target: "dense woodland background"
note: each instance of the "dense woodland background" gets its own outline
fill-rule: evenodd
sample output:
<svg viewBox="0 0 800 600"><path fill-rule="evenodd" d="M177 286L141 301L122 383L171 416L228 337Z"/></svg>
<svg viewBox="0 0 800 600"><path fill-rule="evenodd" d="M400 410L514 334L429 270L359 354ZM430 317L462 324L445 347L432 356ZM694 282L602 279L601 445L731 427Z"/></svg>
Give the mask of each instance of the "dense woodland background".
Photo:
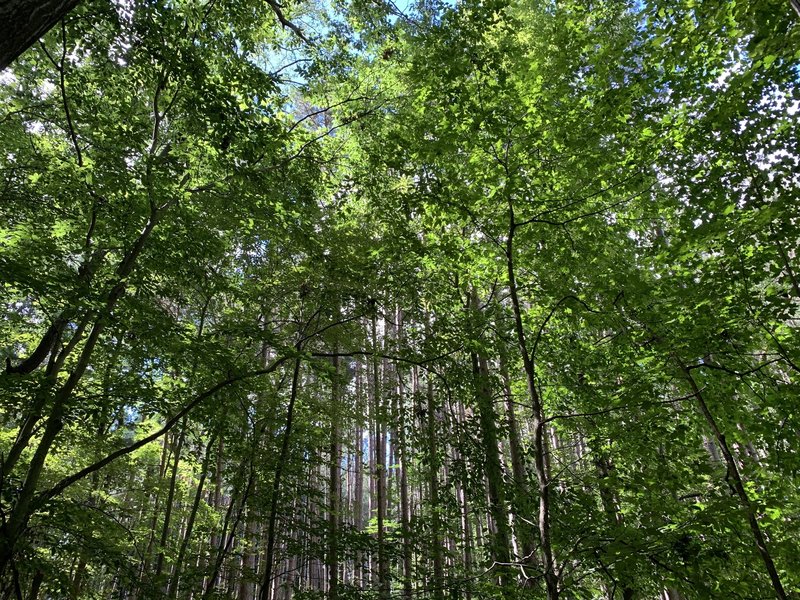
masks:
<svg viewBox="0 0 800 600"><path fill-rule="evenodd" d="M788 1L668 0L424 0L408 6L382 0L279 4L268 0L85 0L0 75L0 350L0 598L253 599L727 599L792 598L800 594L800 342L799 187L800 19Z"/></svg>

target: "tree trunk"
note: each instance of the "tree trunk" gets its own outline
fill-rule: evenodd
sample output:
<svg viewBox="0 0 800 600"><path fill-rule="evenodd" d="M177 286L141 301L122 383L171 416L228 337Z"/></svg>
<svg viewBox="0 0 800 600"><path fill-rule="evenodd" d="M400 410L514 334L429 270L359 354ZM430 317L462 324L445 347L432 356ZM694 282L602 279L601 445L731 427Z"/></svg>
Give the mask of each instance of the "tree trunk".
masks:
<svg viewBox="0 0 800 600"><path fill-rule="evenodd" d="M188 546L190 542L195 522L202 497L204 485L209 467L211 455L211 449L215 441L216 435L216 429L211 435L205 449L200 476L183 538L179 550L171 580L169 585L167 597L171 599L177 598L178 594L180 578Z"/></svg>
<svg viewBox="0 0 800 600"><path fill-rule="evenodd" d="M331 428L329 478L328 535L327 561L328 577L328 592L329 600L338 600L339 576L338 545L341 484L340 471L341 450L339 416L340 388L339 358L336 354L338 348L334 345L333 372L331 384Z"/></svg>
<svg viewBox="0 0 800 600"><path fill-rule="evenodd" d="M224 520L219 545L216 550L216 555L212 569L207 582L203 596L204 600L208 600L214 593L218 579L220 579L223 568L223 563L226 557L230 553L236 534L249 500L255 480L255 472L252 455L250 461L242 463L242 474L246 468L248 472L244 491L237 500L236 494L238 488L234 488ZM236 513L231 525L231 517Z"/></svg>
<svg viewBox="0 0 800 600"><path fill-rule="evenodd" d="M165 509L164 520L160 539L159 552L156 563L154 580L158 580L162 572L165 552L169 536L170 526L179 466L183 445L185 440L186 428L186 420L184 417L174 452L174 457Z"/></svg>
<svg viewBox="0 0 800 600"><path fill-rule="evenodd" d="M379 596L380 600L388 600L390 595L389 565L385 540L386 496L386 453L384 420L382 398L380 387L379 359L376 355L372 362L373 390L373 413L375 417L375 429L376 433L375 448L375 484L377 509L376 513L377 523L378 578ZM377 318L373 315L372 322L372 332L373 348L377 350L378 346L377 329Z"/></svg>
<svg viewBox="0 0 800 600"><path fill-rule="evenodd" d="M469 579L472 575L474 562L473 557L473 549L476 543L473 533L472 522L470 518L470 509L466 486L464 477L457 477L455 483L460 507L463 541L463 560L465 576ZM462 424L466 422L466 413L463 402L458 401L456 405L457 407L458 420ZM455 460L464 460L464 473L468 472L470 466L462 456L460 450L456 447L453 449ZM466 585L465 596L466 600L471 600L471 586ZM481 533L477 532L478 544Z"/></svg>
<svg viewBox="0 0 800 600"><path fill-rule="evenodd" d="M426 396L427 402L426 409L427 449L429 462L428 477L429 496L431 511L431 547L433 562L433 600L444 600L445 595L444 576L444 565L442 547L439 488L439 473L440 463L437 439L436 407L432 375L429 373L426 379Z"/></svg>
<svg viewBox="0 0 800 600"><path fill-rule="evenodd" d="M237 600L253 600L255 595L256 556L255 542L258 538L258 527L257 516L254 510L247 510L246 523L244 530L244 535L240 541L242 557L241 562L241 570L239 576L239 586Z"/></svg>
<svg viewBox="0 0 800 600"><path fill-rule="evenodd" d="M489 371L485 357L473 352L471 356L476 389L476 396L485 462L485 473L488 484L489 506L493 527L492 556L499 565L498 572L507 573L507 566L510 561L510 539L502 472L496 427L497 417L493 407L491 390L489 386ZM503 584L508 583L508 578L505 574L500 577Z"/></svg>
<svg viewBox="0 0 800 600"><path fill-rule="evenodd" d="M34 503L35 495L44 466L52 446L64 426L63 420L73 394L84 374L89 367L95 348L107 324L108 316L125 293L127 278L132 272L136 263L150 236L161 217L161 209L152 206L147 223L142 231L116 268L116 282L107 293L103 312L97 318L85 342L80 355L73 369L63 386L55 393L51 410L45 423L43 432L32 458L18 496L6 519L0 527L0 576L2 576L13 557L16 545L32 514L37 508Z"/></svg>
<svg viewBox="0 0 800 600"><path fill-rule="evenodd" d="M362 532L364 525L363 519L364 451L364 432L361 419L358 415L363 415L365 411L363 396L362 370L359 364L356 373L356 415L357 419L355 441L355 459L353 517L353 525L356 532ZM354 561L354 583L360 590L363 586L364 568L364 557L360 550L355 552Z"/></svg>
<svg viewBox="0 0 800 600"><path fill-rule="evenodd" d="M769 551L754 508L742 480L738 465L732 453L725 436L719 427L689 369L682 365L680 365L697 401L700 410L719 445L727 467L727 477L731 480L733 489L746 513L749 525L759 554L764 564L771 581L776 597L780 600L785 600L787 596L773 560Z"/></svg>
<svg viewBox="0 0 800 600"><path fill-rule="evenodd" d="M514 488L514 513L516 517L529 514L530 502L530 492L528 484L528 474L525 462L516 414L514 399L512 394L511 383L506 362L506 353L503 347L500 353L500 370L503 381L505 399L506 413L508 424L509 451L511 459ZM522 550L522 563L535 563L535 548L533 542L533 537L530 526L520 518L515 518L515 525L516 535Z"/></svg>
<svg viewBox="0 0 800 600"><path fill-rule="evenodd" d="M224 437L220 434L216 453L216 457L214 473L214 486L213 491L209 491L209 503L215 512L219 514L222 510L222 495L224 456L225 448ZM200 558L199 571L206 573L208 560L214 558L214 553L220 545L220 531L214 530L211 534L209 541L209 550L208 555L202 554ZM208 582L208 577L204 577L203 588L204 590ZM225 519L229 511L227 509Z"/></svg>
<svg viewBox="0 0 800 600"><path fill-rule="evenodd" d="M170 454L170 449L169 436L165 436L163 443L162 450L157 476L153 501L152 515L150 519L148 542L139 569L139 579L140 583L145 581L150 568L153 549L155 543L155 539L161 503L162 483L167 471Z"/></svg>
<svg viewBox="0 0 800 600"><path fill-rule="evenodd" d="M540 550L543 566L547 600L559 600L559 582L554 562L550 534L550 504L551 482L549 478L546 437L543 405L536 386L534 360L528 349L522 317L522 311L518 295L514 259L514 237L516 226L513 208L509 203L509 229L506 246L507 277L514 318L514 326L525 373L528 392L530 397L534 431L534 461L539 497L538 521Z"/></svg>
<svg viewBox="0 0 800 600"><path fill-rule="evenodd" d="M407 474L408 462L407 458L408 450L406 443L405 392L402 374L396 362L394 366L397 380L395 399L394 421L396 429L395 440L399 465L400 518L401 523L403 558L403 596L405 600L412 600L413 594L412 580L413 576L410 518L410 512ZM403 313L399 308L396 312L397 318L396 340L400 347L403 333L402 328Z"/></svg>
<svg viewBox="0 0 800 600"><path fill-rule="evenodd" d="M268 534L261 588L259 598L261 600L270 600L272 587L274 554L275 549L277 514L282 474L288 455L290 438L292 430L295 403L297 399L301 361L298 357L294 365L290 396L285 422L285 429L280 452L274 476L268 521Z"/></svg>
<svg viewBox="0 0 800 600"><path fill-rule="evenodd" d="M4 69L38 40L78 4L80 0L5 0L0 6L0 64L0 71Z"/></svg>
<svg viewBox="0 0 800 600"><path fill-rule="evenodd" d="M484 469L488 487L488 498L489 510L493 525L491 549L493 560L497 563L496 572L500 574L501 586L509 582L510 544L510 536L501 462L497 434L497 416L494 409L488 365L484 353L470 352L476 404L478 411L482 443L485 458ZM469 309L474 317L478 317L478 302L477 293L474 288L471 293Z"/></svg>

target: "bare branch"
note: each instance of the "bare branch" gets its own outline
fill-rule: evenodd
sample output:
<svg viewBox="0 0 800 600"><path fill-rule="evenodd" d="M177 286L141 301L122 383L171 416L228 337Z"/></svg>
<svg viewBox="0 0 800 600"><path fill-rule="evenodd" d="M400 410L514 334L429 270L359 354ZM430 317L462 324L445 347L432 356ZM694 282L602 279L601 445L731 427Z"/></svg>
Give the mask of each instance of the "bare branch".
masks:
<svg viewBox="0 0 800 600"><path fill-rule="evenodd" d="M268 5L269 5L284 28L288 28L304 42L310 46L314 46L314 43L307 38L300 27L297 26L286 18L282 10L282 6L275 0L266 0Z"/></svg>
<svg viewBox="0 0 800 600"><path fill-rule="evenodd" d="M705 387L699 390L690 394L676 398L665 400L661 400L648 402L634 403L581 413L559 414L546 418L542 423L547 423L557 419L572 418L578 418L596 416L629 409L676 403L696 397L700 393L705 390Z"/></svg>
<svg viewBox="0 0 800 600"><path fill-rule="evenodd" d="M685 370L689 371L701 368L705 368L713 370L719 370L738 377L743 377L758 372L769 365L784 360L784 357L780 356L780 357L770 360L756 367L754 367L745 371L738 371L716 363L706 362L696 364L687 366Z"/></svg>
<svg viewBox="0 0 800 600"><path fill-rule="evenodd" d="M102 459L63 479L51 488L40 493L34 505L40 507L49 500L60 494L67 488L118 459L133 452L163 436L195 408L205 400L211 397L221 390L236 383L273 372L291 357L287 355L277 359L271 364L265 368L231 377L220 382L203 392L199 394L174 415L168 419L162 428L127 447L121 448L109 454Z"/></svg>

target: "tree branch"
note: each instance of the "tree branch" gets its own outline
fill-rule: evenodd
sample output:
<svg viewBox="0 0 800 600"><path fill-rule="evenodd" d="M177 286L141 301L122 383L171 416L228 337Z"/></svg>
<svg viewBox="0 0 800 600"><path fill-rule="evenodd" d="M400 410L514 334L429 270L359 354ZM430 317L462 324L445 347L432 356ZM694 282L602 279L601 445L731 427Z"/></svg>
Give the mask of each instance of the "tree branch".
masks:
<svg viewBox="0 0 800 600"><path fill-rule="evenodd" d="M604 409L582 413L560 414L546 418L542 423L547 423L557 419L572 418L576 418L596 416L618 411L664 404L672 404L693 398L706 389L703 387L696 392L676 398L665 400L661 400L650 402L635 403L612 407Z"/></svg>
<svg viewBox="0 0 800 600"><path fill-rule="evenodd" d="M267 3L273 11L281 24L284 28L288 28L304 42L310 46L314 46L314 43L307 38L300 27L297 26L286 18L282 10L282 6L275 0L266 0Z"/></svg>
<svg viewBox="0 0 800 600"><path fill-rule="evenodd" d="M701 368L705 368L722 371L741 378L759 371L769 365L784 360L784 357L780 356L779 357L766 362L756 367L751 368L746 371L737 371L716 363L705 362L687 366L685 370L689 371Z"/></svg>
<svg viewBox="0 0 800 600"><path fill-rule="evenodd" d="M287 355L277 359L266 368L253 371L229 378L220 382L198 395L165 423L162 428L127 447L118 449L102 459L63 479L51 488L40 493L35 502L36 508L40 507L49 500L60 494L69 487L121 457L131 453L163 436L168 432L197 406L224 388L236 383L273 372L291 357Z"/></svg>

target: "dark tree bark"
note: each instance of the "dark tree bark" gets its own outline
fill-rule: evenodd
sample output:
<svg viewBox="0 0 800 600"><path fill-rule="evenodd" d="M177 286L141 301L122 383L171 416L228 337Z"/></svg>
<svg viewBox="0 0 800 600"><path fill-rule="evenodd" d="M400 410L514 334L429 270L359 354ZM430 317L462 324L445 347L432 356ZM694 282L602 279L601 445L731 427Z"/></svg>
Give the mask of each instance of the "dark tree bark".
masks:
<svg viewBox="0 0 800 600"><path fill-rule="evenodd" d="M428 375L426 385L426 414L427 418L426 425L426 434L429 464L428 473L428 488L430 504L432 508L431 529L431 550L433 562L433 600L444 600L445 595L444 582L444 562L442 548L440 515L439 510L440 505L439 490L439 450L437 442L436 407L432 377ZM465 531L468 524L465 520ZM469 546L465 544L465 551Z"/></svg>
<svg viewBox="0 0 800 600"><path fill-rule="evenodd" d="M509 451L512 465L514 500L512 504L515 517L515 530L517 538L522 549L522 562L534 564L536 551L533 542L533 533L528 523L520 516L530 514L530 502L531 496L528 481L528 474L515 409L507 363L505 348L501 344L500 359L500 369L504 390L508 428Z"/></svg>
<svg viewBox="0 0 800 600"><path fill-rule="evenodd" d="M485 353L481 349L480 353L474 351L470 353L475 391L475 400L478 411L480 430L485 458L484 471L488 486L488 503L493 529L490 533L492 557L497 564L501 585L509 582L510 544L510 533L508 525L508 514L500 455L497 427L498 417L493 405L494 400L491 388L489 367ZM480 311L477 292L473 287L470 295L468 309L474 318L478 317Z"/></svg>
<svg viewBox="0 0 800 600"><path fill-rule="evenodd" d="M156 559L155 576L157 580L161 574L164 564L165 551L168 544L173 506L177 481L177 477L183 445L185 440L186 430L186 419L184 418L174 451L174 458L172 466L167 498L157 560Z"/></svg>
<svg viewBox="0 0 800 600"><path fill-rule="evenodd" d="M178 593L178 588L181 575L188 546L192 536L195 522L200 504L209 467L212 453L212 448L216 440L216 430L211 435L205 449L203 461L201 468L200 476L185 532L182 539L175 568L170 583L167 596L171 599L177 598Z"/></svg>
<svg viewBox="0 0 800 600"><path fill-rule="evenodd" d="M0 4L0 70L4 69L48 31L79 3L79 0L6 0Z"/></svg>
<svg viewBox="0 0 800 600"><path fill-rule="evenodd" d="M339 357L334 355L332 362L334 373L331 386L331 427L330 450L329 481L328 530L327 567L328 571L329 600L338 600L339 582L339 562L338 558L339 550L338 546L341 481L340 465L341 455L341 436L339 424L339 409L341 386L340 378ZM338 350L335 345L334 353Z"/></svg>
<svg viewBox="0 0 800 600"><path fill-rule="evenodd" d="M510 562L510 533L508 527L508 517L496 425L498 419L492 404L493 400L489 382L489 370L485 356L472 352L471 357L476 390L476 397L483 448L486 459L484 470L488 484L489 510L494 526L491 545L493 558L498 563L501 583L505 585L508 581L508 566Z"/></svg>
<svg viewBox="0 0 800 600"><path fill-rule="evenodd" d="M364 525L363 513L364 481L364 432L361 420L356 424L355 447L355 476L353 496L353 525L356 532L362 532ZM362 368L359 364L356 369L356 414L361 415L366 414L366 407L362 397ZM365 567L364 562L364 555L358 549L355 554L354 583L360 588L363 584Z"/></svg>
<svg viewBox="0 0 800 600"><path fill-rule="evenodd" d="M292 431L295 404L297 397L301 362L299 358L295 360L293 372L291 392L285 422L285 426L280 453L276 467L273 483L268 524L268 533L261 587L259 596L260 600L270 600L271 596L273 573L273 565L275 552L276 529L278 506L278 499L281 489L281 480L284 466L288 458L290 438Z"/></svg>
<svg viewBox="0 0 800 600"><path fill-rule="evenodd" d="M408 486L408 457L409 451L406 438L405 403L405 393L403 375L396 361L393 368L397 379L396 393L393 398L396 448L397 458L400 466L399 470L400 514L402 537L403 561L403 599L408 600L413 599L413 564L411 540L410 511L410 502ZM396 312L396 324L395 339L398 346L402 346L403 336L403 312L398 308Z"/></svg>
<svg viewBox="0 0 800 600"><path fill-rule="evenodd" d="M514 327L525 373L533 420L534 437L533 441L534 467L539 497L538 518L539 542L547 600L560 600L559 578L554 560L550 535L551 520L550 509L551 484L546 434L543 403L536 385L534 358L533 353L529 350L522 317L522 309L519 297L516 276L514 237L518 227L514 213L513 205L509 201L509 229L506 244L506 261L509 292L514 316Z"/></svg>
<svg viewBox="0 0 800 600"><path fill-rule="evenodd" d="M50 354L60 338L67 321L62 317L58 317L50 326L45 333L40 342L30 356L22 361L17 366L13 366L9 358L6 359L6 373L28 374L34 371Z"/></svg>
<svg viewBox="0 0 800 600"><path fill-rule="evenodd" d="M385 431L383 405L380 390L380 365L377 356L373 360L372 368L373 384L373 409L375 417L376 442L375 447L375 481L377 508L377 550L378 558L377 579L380 600L388 600L390 596L390 571L385 538L385 524L387 508L386 471L386 454ZM377 326L377 319L373 315L372 322L372 335L373 347L377 349L378 345Z"/></svg>
<svg viewBox="0 0 800 600"><path fill-rule="evenodd" d="M769 576L777 599L784 600L788 597L784 589L780 576L768 547L757 517L756 510L745 487L737 462L734 457L726 438L710 410L700 389L690 372L689 368L682 366L683 373L692 390L704 419L712 431L724 458L727 468L727 476L732 482L732 487L739 499L741 505L747 516L749 526L757 549Z"/></svg>

